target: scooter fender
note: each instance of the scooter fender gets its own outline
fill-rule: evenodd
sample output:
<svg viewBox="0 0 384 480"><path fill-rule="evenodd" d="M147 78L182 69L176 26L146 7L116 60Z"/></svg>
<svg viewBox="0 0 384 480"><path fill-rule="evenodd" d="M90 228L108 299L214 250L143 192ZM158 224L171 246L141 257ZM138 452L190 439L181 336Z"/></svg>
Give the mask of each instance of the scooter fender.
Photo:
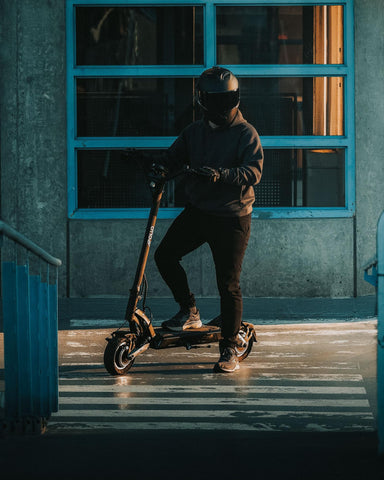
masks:
<svg viewBox="0 0 384 480"><path fill-rule="evenodd" d="M155 337L156 335L151 321L143 311L137 308L135 312L135 314L131 321L136 322L139 326L139 327L144 333L148 333L151 338Z"/></svg>
<svg viewBox="0 0 384 480"><path fill-rule="evenodd" d="M254 325L248 322L242 322L243 324L247 329L247 334L248 340L253 337L254 342L257 342L256 330Z"/></svg>

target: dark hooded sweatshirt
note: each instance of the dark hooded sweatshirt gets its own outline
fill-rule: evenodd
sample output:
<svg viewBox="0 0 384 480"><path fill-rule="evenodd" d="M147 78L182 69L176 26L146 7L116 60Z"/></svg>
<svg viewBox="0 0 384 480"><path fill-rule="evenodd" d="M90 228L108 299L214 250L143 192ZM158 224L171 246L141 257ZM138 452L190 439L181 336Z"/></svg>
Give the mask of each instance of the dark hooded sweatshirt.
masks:
<svg viewBox="0 0 384 480"><path fill-rule="evenodd" d="M228 126L212 129L205 120L196 121L185 128L180 135L168 150L166 162L171 171L178 169L184 164L193 169L204 166L208 166L221 171L220 180L214 183L208 181L204 178L192 174L186 175L186 199L187 203L207 213L222 216L242 216L251 213L255 197L253 188L261 179L263 163L263 151L258 134L253 126L244 119L239 110L237 115L232 123Z"/></svg>

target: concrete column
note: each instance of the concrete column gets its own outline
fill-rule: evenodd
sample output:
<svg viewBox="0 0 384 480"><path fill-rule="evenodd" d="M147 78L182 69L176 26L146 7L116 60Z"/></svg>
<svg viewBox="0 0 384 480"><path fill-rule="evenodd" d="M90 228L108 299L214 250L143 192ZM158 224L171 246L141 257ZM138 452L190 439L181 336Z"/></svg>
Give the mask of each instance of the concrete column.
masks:
<svg viewBox="0 0 384 480"><path fill-rule="evenodd" d="M1 0L0 5L0 45L1 73L0 77L1 131L1 218L55 256L63 260L64 265L60 270L60 291L63 295L66 290L66 110L65 83L65 2L61 0Z"/></svg>
<svg viewBox="0 0 384 480"><path fill-rule="evenodd" d="M376 228L379 217L384 208L384 197L383 193L384 177L384 137L383 133L384 125L384 95L383 91L384 79L384 43L382 34L384 27L384 12L382 0L355 0L355 75L356 83L355 96L356 116L355 120L356 132L356 260L357 295L374 294L374 288L364 281L361 265L371 257L376 251Z"/></svg>

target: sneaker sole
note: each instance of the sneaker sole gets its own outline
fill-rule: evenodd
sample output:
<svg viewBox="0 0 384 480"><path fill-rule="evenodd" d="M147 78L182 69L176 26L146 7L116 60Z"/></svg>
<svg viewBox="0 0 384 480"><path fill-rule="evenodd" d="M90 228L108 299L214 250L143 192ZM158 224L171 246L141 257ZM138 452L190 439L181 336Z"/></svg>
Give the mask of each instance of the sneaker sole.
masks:
<svg viewBox="0 0 384 480"><path fill-rule="evenodd" d="M162 328L176 332L181 332L192 329L198 329L202 327L202 323L201 321L189 325L187 326L180 327L174 326L176 327L170 326L162 326Z"/></svg>
<svg viewBox="0 0 384 480"><path fill-rule="evenodd" d="M240 369L240 365L238 363L234 369L226 369L221 367L217 364L215 364L214 369L213 369L215 373L232 373Z"/></svg>

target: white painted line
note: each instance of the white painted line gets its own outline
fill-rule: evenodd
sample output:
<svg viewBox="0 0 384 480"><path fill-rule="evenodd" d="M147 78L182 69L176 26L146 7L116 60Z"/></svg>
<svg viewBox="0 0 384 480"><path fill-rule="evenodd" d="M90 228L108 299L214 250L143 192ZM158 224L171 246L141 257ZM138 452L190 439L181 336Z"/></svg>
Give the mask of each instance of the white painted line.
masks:
<svg viewBox="0 0 384 480"><path fill-rule="evenodd" d="M176 394L201 393L229 393L238 395L245 394L314 394L334 395L336 394L351 395L355 394L362 395L366 395L366 391L364 387L315 386L237 386L219 385L215 386L211 385L180 386L168 385L155 386L149 385L131 385L127 384L123 385L119 384L111 385L89 385L80 384L76 385L59 385L59 392L106 392L110 393L117 392L122 392L127 394L134 393Z"/></svg>
<svg viewBox="0 0 384 480"><path fill-rule="evenodd" d="M266 341L262 339L260 339L260 343L257 347L266 347L266 346L270 347L271 346L275 347L280 346L288 346L307 345L311 345L318 344L318 341L312 340L308 340L288 341Z"/></svg>
<svg viewBox="0 0 384 480"><path fill-rule="evenodd" d="M70 327L74 328L85 327L108 328L108 327L113 328L118 328L122 327L127 328L129 323L125 323L123 319L70 319ZM160 326L163 320L166 320L165 318L162 320L160 319L154 321L152 326Z"/></svg>
<svg viewBox="0 0 384 480"><path fill-rule="evenodd" d="M132 410L125 409L107 410L101 409L85 410L64 409L52 415L53 419L61 417L82 417L133 418L143 417L146 418L152 417L163 418L231 418L235 420L239 420L239 413L243 416L245 421L249 420L248 416L256 416L255 420L266 418L270 419L289 416L293 419L311 417L322 417L331 419L333 417L357 417L355 419L373 421L373 414L370 412L332 412L302 411L265 411L261 410L249 411L207 410Z"/></svg>
<svg viewBox="0 0 384 480"><path fill-rule="evenodd" d="M291 398L258 398L252 399L209 397L211 398L194 398L180 397L176 398L154 397L131 397L127 394L121 393L119 396L107 397L67 397L60 396L59 404L72 404L97 405L97 404L110 405L171 405L176 408L186 405L215 405L228 406L232 405L249 406L275 406L318 407L336 407L349 408L347 407L369 408L369 403L367 399L313 399Z"/></svg>
<svg viewBox="0 0 384 480"><path fill-rule="evenodd" d="M256 358L255 363L248 363L244 365L244 369L252 369L265 370L272 369L287 370L289 371L295 369L295 368L302 371L307 370L320 370L324 371L331 370L357 370L358 368L356 364L348 364L344 366L332 364L318 364L314 363L310 364L304 364L296 362L292 362L288 361L285 363L273 362L275 363L259 363Z"/></svg>
<svg viewBox="0 0 384 480"><path fill-rule="evenodd" d="M315 382L319 381L324 382L363 382L363 377L359 374L336 374L332 373L322 374L292 373L265 373L261 372L256 376L247 379L257 382L259 380L263 382L267 381L276 382L281 382L281 380L307 382ZM123 376L95 375L77 376L59 377L60 384L67 381L80 381L84 383L88 381L96 381L109 382L117 384L128 384L143 378L136 373L133 375L130 374ZM200 377L203 379L210 379L217 378L217 374L213 373L205 373ZM169 376L164 377L160 375L153 381L160 381L169 380ZM104 366L99 363L92 363L88 365ZM79 365L78 363L70 364L71 365ZM81 364L85 366L89 364ZM184 382L181 386L185 386ZM172 384L176 386L178 384Z"/></svg>
<svg viewBox="0 0 384 480"><path fill-rule="evenodd" d="M272 369L289 370L297 369L302 371L307 370L321 370L325 371L334 370L358 370L356 363L348 363L344 362L340 364L333 362L332 364L326 363L319 363L313 362L310 364L292 361L263 363L259 362L256 356L252 356L242 365L242 369L256 369L260 371ZM149 366L156 369L169 371L175 365L178 363L174 358L171 363L165 367L157 362L151 361L142 361L139 357L136 361L141 367L145 367ZM99 362L85 362L81 361L73 362L62 360L60 362L60 366L100 366L101 368L105 368L103 364ZM80 355L82 358L89 357L100 357L101 353L93 353L84 352ZM197 369L199 366L199 360L194 361L192 360L189 366ZM217 355L202 354L201 358L213 358L217 360ZM71 358L77 355L74 353L65 355L65 358ZM204 365L207 369L211 366ZM133 368L135 371L135 364ZM253 363L249 363L253 360Z"/></svg>
<svg viewBox="0 0 384 480"><path fill-rule="evenodd" d="M264 373L260 372L256 378L271 381L280 381L284 380L310 382L314 381L341 382L363 382L363 377L359 374L335 374L329 373L325 374L289 373Z"/></svg>
<svg viewBox="0 0 384 480"><path fill-rule="evenodd" d="M318 345L320 341L316 340L309 340L287 341L266 341L261 338L257 344L257 348L264 347L270 347L293 346L295 347L303 345ZM341 340L329 340L326 344L347 344L357 346L361 346L370 345L376 342L373 340L369 342L362 342L360 337L354 340L349 339Z"/></svg>
<svg viewBox="0 0 384 480"><path fill-rule="evenodd" d="M352 329L354 328L346 329L323 329L317 328L319 329L308 330L310 329L298 330L291 329L288 331L264 331L260 332L260 337L275 336L279 335L290 336L304 336L302 335L311 336L331 336L333 337L345 335L364 334L374 335L378 333L376 328L358 329Z"/></svg>
<svg viewBox="0 0 384 480"><path fill-rule="evenodd" d="M88 345L84 345L84 343L82 342L67 341L66 344L67 347L74 348L84 348Z"/></svg>
<svg viewBox="0 0 384 480"><path fill-rule="evenodd" d="M60 363L59 366L76 366L80 367L87 366L97 366L104 369L105 370L104 364L99 362L81 362L81 363L77 361L78 362L67 362L63 361L65 362L58 362Z"/></svg>
<svg viewBox="0 0 384 480"><path fill-rule="evenodd" d="M63 354L63 357L67 358L68 357L77 357L75 356L84 357L99 357L103 354L100 352L95 352L83 351L85 352L79 351L75 351L77 352L67 352Z"/></svg>
<svg viewBox="0 0 384 480"><path fill-rule="evenodd" d="M73 430L82 430L95 429L100 430L104 429L123 430L190 430L231 431L320 431L338 432L343 431L349 432L354 431L371 431L375 429L370 426L360 425L349 425L333 427L315 424L314 423L308 424L299 429L294 426L284 425L280 426L275 424L261 423L248 424L244 423L231 423L195 422L133 422L129 421L125 422L94 422L78 420L74 422L63 422L63 423L51 421L49 423L50 427Z"/></svg>
<svg viewBox="0 0 384 480"><path fill-rule="evenodd" d="M59 330L59 337L76 337L76 338L85 336L86 337L93 337L97 335L107 337L111 333L110 329L92 329L88 330Z"/></svg>

